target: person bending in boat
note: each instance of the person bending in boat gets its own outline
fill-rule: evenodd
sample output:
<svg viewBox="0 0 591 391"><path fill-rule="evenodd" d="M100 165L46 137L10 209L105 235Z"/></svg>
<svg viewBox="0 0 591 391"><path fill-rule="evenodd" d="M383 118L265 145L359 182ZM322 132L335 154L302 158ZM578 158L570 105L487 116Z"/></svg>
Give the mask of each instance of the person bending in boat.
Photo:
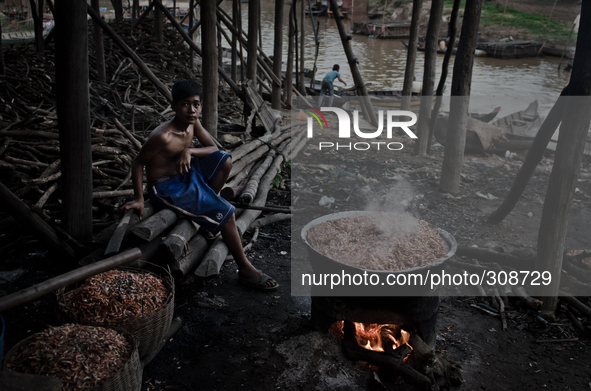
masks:
<svg viewBox="0 0 591 391"><path fill-rule="evenodd" d="M333 86L334 79L338 79L341 82L346 86L348 84L341 79L339 71L340 68L338 64L335 64L332 69L332 70L327 73L322 82L321 87L318 103L318 107L322 107L322 102L325 94L328 90L329 100L329 107L332 107L334 96L334 84Z"/></svg>
<svg viewBox="0 0 591 391"><path fill-rule="evenodd" d="M263 290L275 290L280 285L273 279L255 268L246 257L237 228L234 214L235 208L218 194L228 177L232 167L230 155L219 150L198 119L202 108L202 89L198 83L188 80L183 80L175 83L172 89L172 100L171 107L176 114L173 119L158 126L150 135L132 164L132 179L135 199L121 206L122 213L131 209L138 210L141 219L144 208L143 183L143 171L145 166L150 201L156 208L167 208L198 223L210 239L216 237L220 232L239 268L239 281L250 287ZM195 148L190 147L194 135L202 146Z"/></svg>

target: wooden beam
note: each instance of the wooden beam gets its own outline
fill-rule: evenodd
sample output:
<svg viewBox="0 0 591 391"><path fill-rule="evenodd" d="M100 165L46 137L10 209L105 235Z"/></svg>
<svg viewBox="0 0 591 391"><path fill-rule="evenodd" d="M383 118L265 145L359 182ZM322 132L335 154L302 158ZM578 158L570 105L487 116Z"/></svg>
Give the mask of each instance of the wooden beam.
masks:
<svg viewBox="0 0 591 391"><path fill-rule="evenodd" d="M216 42L217 36L217 25L216 6L215 2L209 1L203 1L201 5L202 35L202 48L203 52L202 59L202 75L203 97L202 123L204 128L215 138L217 138L218 98L218 84L219 86L218 68L222 68L218 62L218 50ZM223 49L219 48L220 52Z"/></svg>
<svg viewBox="0 0 591 391"><path fill-rule="evenodd" d="M273 59L273 71L277 79L280 81L282 77L282 73L281 66L282 62L283 40L283 18L284 0L275 0L274 46ZM282 87L281 83L274 82L272 88L272 109L281 110L281 99Z"/></svg>
<svg viewBox="0 0 591 391"><path fill-rule="evenodd" d="M95 52L96 67L97 73L97 78L99 82L104 83L106 82L106 73L104 53L104 43L103 32L100 26L95 22L93 22L94 28ZM100 9L99 0L92 0L91 5L100 16Z"/></svg>
<svg viewBox="0 0 591 391"><path fill-rule="evenodd" d="M61 160L63 209L63 222L65 230L77 240L92 240L92 162L89 99L88 25L85 8L92 8L84 2L76 2L70 3L60 2L56 4L55 22L56 36L56 46L55 50L57 110Z"/></svg>

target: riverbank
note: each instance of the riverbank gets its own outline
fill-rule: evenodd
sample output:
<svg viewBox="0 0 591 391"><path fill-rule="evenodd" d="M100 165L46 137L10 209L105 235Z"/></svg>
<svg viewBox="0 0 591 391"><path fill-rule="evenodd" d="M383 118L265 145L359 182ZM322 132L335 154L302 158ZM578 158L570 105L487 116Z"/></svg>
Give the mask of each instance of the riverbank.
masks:
<svg viewBox="0 0 591 391"><path fill-rule="evenodd" d="M529 0L515 0L510 2L499 0L483 2L479 34L493 41L512 38L516 40L534 40L556 45L576 42L576 31L571 32L575 19L580 12L580 6L575 2L564 2L558 3L548 0L537 1ZM389 17L396 13L396 20L410 20L412 8L412 0L387 2L385 14ZM421 14L421 23L424 34L428 21L431 2L424 2ZM370 13L383 13L385 2L381 1L370 1L369 6ZM451 13L454 0L445 0L445 5L443 13L444 21L448 18ZM447 23L443 23L441 29L441 36L447 35ZM459 26L461 26L461 22L465 0L461 2Z"/></svg>

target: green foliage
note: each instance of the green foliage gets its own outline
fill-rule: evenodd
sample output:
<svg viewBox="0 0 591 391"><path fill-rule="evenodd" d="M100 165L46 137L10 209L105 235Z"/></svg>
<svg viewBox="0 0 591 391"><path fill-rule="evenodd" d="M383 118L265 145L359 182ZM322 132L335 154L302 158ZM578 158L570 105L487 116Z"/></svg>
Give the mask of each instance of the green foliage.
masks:
<svg viewBox="0 0 591 391"><path fill-rule="evenodd" d="M271 185L276 188L279 188L283 179L279 169L277 169L277 173L273 180L272 179Z"/></svg>
<svg viewBox="0 0 591 391"><path fill-rule="evenodd" d="M293 168L292 167L292 163L291 161L287 161L285 164L285 167L289 169Z"/></svg>
<svg viewBox="0 0 591 391"><path fill-rule="evenodd" d="M552 19L548 21L548 16L521 12L509 7L505 10L505 6L499 3L484 1L482 7L481 21L480 22L481 26L493 25L497 26L522 28L528 30L534 38L564 40L568 40L572 26L554 21ZM445 0L445 6L451 8L454 2L453 0ZM464 9L466 1L461 1L460 9ZM576 41L576 34L573 34L572 39Z"/></svg>

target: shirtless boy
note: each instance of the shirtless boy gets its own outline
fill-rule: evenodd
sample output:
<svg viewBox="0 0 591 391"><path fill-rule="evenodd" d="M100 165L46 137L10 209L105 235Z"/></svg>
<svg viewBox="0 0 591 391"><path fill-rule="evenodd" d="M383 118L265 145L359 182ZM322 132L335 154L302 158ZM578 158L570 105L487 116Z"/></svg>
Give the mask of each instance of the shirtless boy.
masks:
<svg viewBox="0 0 591 391"><path fill-rule="evenodd" d="M121 207L123 212L132 209L138 210L141 219L144 208L143 183L143 171L145 166L150 201L157 208L168 208L196 222L210 235L214 236L220 232L239 269L239 280L249 287L264 290L275 290L280 285L270 277L255 268L245 256L235 221L234 207L218 195L228 177L232 167L230 155L219 150L198 119L202 108L202 88L194 81L183 80L175 83L172 89L173 101L170 106L176 114L172 120L161 125L153 131L132 164L132 179L135 198ZM191 142L195 135L202 147L192 148Z"/></svg>

